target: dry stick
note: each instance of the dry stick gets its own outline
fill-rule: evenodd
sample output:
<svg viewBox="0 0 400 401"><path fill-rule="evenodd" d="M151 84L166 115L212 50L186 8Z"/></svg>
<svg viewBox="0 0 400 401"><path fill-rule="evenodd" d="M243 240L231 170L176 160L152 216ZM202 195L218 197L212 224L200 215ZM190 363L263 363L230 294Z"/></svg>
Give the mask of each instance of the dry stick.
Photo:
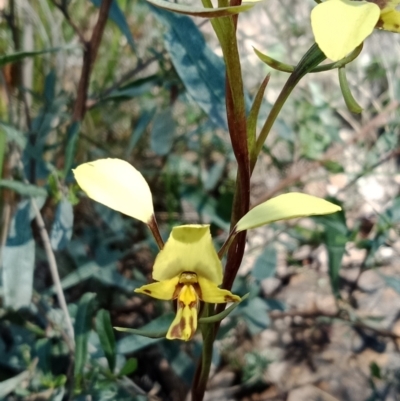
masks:
<svg viewBox="0 0 400 401"><path fill-rule="evenodd" d="M380 127L386 124L388 119L388 115L399 106L399 102L393 101L388 105L384 111L369 121L366 125L362 127L350 141L333 147L325 153L325 155L320 160L307 164L304 168L300 168L295 174L291 175L283 180L274 188L269 191L257 200L253 205L257 205L269 199L286 188L298 182L309 172L321 166L323 163L328 161L342 152L350 145L366 137L371 131Z"/></svg>
<svg viewBox="0 0 400 401"><path fill-rule="evenodd" d="M35 212L35 218L43 244L45 249L46 257L47 257L52 278L55 287L57 298L61 308L64 313L66 321L69 336L70 340L69 348L74 350L74 331L71 319L68 310L66 301L61 284L61 282L54 253L52 249L49 236L47 231L45 227L44 221L36 202L32 197L31 202L33 208Z"/></svg>
<svg viewBox="0 0 400 401"><path fill-rule="evenodd" d="M80 80L79 80L77 96L73 112L73 121L82 121L86 112L86 107L87 93L90 80L90 76L94 62L96 58L103 34L108 17L108 13L112 2L112 0L103 0L100 6L98 20L93 30L91 38L89 42L86 42L84 53Z"/></svg>

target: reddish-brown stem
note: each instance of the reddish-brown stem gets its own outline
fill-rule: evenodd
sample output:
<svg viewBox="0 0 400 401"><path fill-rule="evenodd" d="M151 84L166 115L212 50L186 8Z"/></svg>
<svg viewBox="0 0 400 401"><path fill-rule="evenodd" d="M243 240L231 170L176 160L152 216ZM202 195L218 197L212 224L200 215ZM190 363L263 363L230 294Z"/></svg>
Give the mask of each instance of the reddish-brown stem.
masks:
<svg viewBox="0 0 400 401"><path fill-rule="evenodd" d="M91 38L89 42L85 42L86 44L84 50L83 62L80 79L78 86L77 96L73 112L73 121L82 121L86 112L86 107L87 93L90 80L90 75L97 55L107 20L109 11L112 1L113 0L103 0L100 5L98 20L93 30Z"/></svg>
<svg viewBox="0 0 400 401"><path fill-rule="evenodd" d="M156 219L154 215L153 215L151 220L152 221L148 222L148 226L151 231L156 242L160 250L162 250L164 246L164 242L161 236Z"/></svg>

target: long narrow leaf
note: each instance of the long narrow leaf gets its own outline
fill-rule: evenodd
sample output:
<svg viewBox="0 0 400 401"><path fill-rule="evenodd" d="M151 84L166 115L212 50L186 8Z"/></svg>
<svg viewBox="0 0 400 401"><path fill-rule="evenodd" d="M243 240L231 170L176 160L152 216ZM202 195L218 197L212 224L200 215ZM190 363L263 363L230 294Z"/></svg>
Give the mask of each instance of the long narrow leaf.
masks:
<svg viewBox="0 0 400 401"><path fill-rule="evenodd" d="M110 316L108 311L102 309L97 313L96 320L96 330L99 337L102 348L107 359L110 370L113 374L115 368L116 356L115 342L115 338L111 322Z"/></svg>
<svg viewBox="0 0 400 401"><path fill-rule="evenodd" d="M75 377L76 384L79 388L87 358L88 350L88 339L91 328L91 321L93 313L94 302L96 294L92 293L86 293L81 299L79 303L74 327L76 344L75 355L74 377Z"/></svg>

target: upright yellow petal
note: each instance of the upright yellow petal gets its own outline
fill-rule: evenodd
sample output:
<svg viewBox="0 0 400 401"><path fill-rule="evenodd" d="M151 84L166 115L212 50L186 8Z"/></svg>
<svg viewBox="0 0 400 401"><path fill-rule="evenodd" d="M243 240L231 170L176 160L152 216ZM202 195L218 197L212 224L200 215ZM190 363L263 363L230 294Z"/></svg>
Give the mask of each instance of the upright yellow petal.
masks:
<svg viewBox="0 0 400 401"><path fill-rule="evenodd" d="M173 228L169 238L164 247L159 253L155 261L153 269L153 278L158 281L167 280L179 275L184 272L192 272L200 276L204 277L218 285L222 282L222 266L212 242L209 225L184 225Z"/></svg>
<svg viewBox="0 0 400 401"><path fill-rule="evenodd" d="M126 161L108 158L82 164L73 171L75 178L79 185L87 194L90 198L111 208L146 223L150 221L154 213L151 193L148 185L142 174Z"/></svg>
<svg viewBox="0 0 400 401"><path fill-rule="evenodd" d="M238 296L231 293L230 291L218 288L218 286L212 282L203 277L198 276L198 281L200 288L201 292L200 299L205 302L212 303L222 303L235 302L239 302L241 298Z"/></svg>
<svg viewBox="0 0 400 401"><path fill-rule="evenodd" d="M379 18L380 10L376 4L365 1L343 0L328 0L319 4L312 10L311 17L312 27L316 42L327 57L334 61L340 60L362 43L372 32Z"/></svg>
<svg viewBox="0 0 400 401"><path fill-rule="evenodd" d="M389 9L385 11L382 11L378 22L377 27L384 30L393 32L398 33L400 33L400 11L395 10L393 9Z"/></svg>
<svg viewBox="0 0 400 401"><path fill-rule="evenodd" d="M176 293L179 281L179 277L174 277L173 279L153 283L145 285L139 288L135 289L135 292L145 294L157 299L166 300L171 300L175 298L178 294Z"/></svg>

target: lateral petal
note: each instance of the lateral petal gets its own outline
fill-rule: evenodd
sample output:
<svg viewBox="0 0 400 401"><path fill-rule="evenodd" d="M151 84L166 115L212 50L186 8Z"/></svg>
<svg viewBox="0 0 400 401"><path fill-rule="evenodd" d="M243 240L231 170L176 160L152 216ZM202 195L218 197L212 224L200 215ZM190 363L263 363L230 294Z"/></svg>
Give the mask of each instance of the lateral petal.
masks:
<svg viewBox="0 0 400 401"><path fill-rule="evenodd" d="M392 9L382 10L379 20L377 24L378 29L382 29L388 31L398 33L400 33L400 11L399 11Z"/></svg>
<svg viewBox="0 0 400 401"><path fill-rule="evenodd" d="M209 225L184 225L173 228L169 238L164 247L159 253L155 261L153 269L153 278L158 281L167 280L186 271L195 273L212 281L217 284L222 283L222 266L212 242Z"/></svg>
<svg viewBox="0 0 400 401"><path fill-rule="evenodd" d="M227 290L221 289L213 282L203 277L198 276L198 281L200 288L201 292L200 299L205 302L210 303L222 303L235 302L239 302L241 298L238 296L233 294Z"/></svg>
<svg viewBox="0 0 400 401"><path fill-rule="evenodd" d="M365 1L343 0L328 0L317 5L311 12L311 22L315 40L318 45L328 58L334 61L340 60L362 43L372 32L379 18L380 10L376 4Z"/></svg>
<svg viewBox="0 0 400 401"><path fill-rule="evenodd" d="M149 222L154 214L152 198L149 186L141 173L130 164L124 160L108 158L82 164L73 170L75 178L79 185L87 194L92 199L110 208L137 219L145 223Z"/></svg>
<svg viewBox="0 0 400 401"><path fill-rule="evenodd" d="M166 300L171 300L176 298L177 294L175 294L179 281L179 277L175 277L171 279L148 284L134 290L136 293L140 293L145 294L157 299Z"/></svg>

